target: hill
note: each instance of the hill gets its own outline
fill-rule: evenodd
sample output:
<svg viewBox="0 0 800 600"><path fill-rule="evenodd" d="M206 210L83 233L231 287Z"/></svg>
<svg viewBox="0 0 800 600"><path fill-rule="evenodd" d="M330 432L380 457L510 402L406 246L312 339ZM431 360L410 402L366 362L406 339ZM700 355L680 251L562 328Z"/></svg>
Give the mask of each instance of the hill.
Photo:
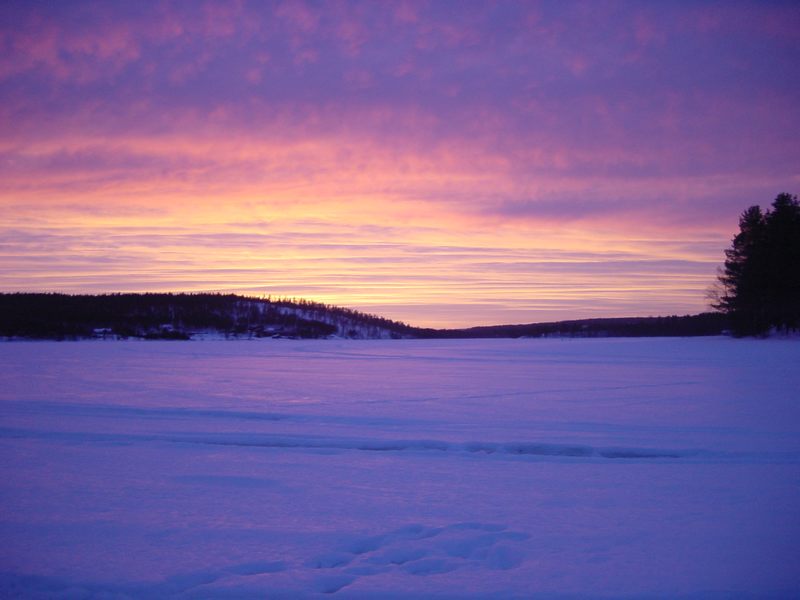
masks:
<svg viewBox="0 0 800 600"><path fill-rule="evenodd" d="M591 319L529 324L488 326L458 329L420 328L350 309L303 300L246 297L232 294L175 294L169 293L72 295L56 293L0 293L0 337L16 339L82 339L101 338L120 339L133 338L154 339L253 338L276 337L311 338L341 337L350 339L572 337L623 337L720 335L727 327L727 318L718 312L684 316Z"/></svg>
<svg viewBox="0 0 800 600"><path fill-rule="evenodd" d="M113 338L182 339L213 337L238 338L288 337L305 338L342 337L380 339L410 336L412 328L404 324L348 309L302 300L252 298L229 294L180 294L162 293L83 295L24 293L0 294L0 336L16 338L57 339Z"/></svg>

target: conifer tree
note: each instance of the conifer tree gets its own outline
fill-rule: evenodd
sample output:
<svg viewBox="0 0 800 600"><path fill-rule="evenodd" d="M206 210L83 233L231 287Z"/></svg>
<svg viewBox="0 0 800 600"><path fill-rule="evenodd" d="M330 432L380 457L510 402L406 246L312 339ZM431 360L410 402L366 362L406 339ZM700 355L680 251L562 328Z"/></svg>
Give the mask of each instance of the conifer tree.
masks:
<svg viewBox="0 0 800 600"><path fill-rule="evenodd" d="M740 231L733 239L731 247L725 251L726 258L724 268L719 278L724 291L714 307L729 315L732 330L735 335L762 335L772 328L795 331L800 325L800 204L795 196L783 193L776 198L771 209L764 214L759 206L752 206L742 213L739 223Z"/></svg>

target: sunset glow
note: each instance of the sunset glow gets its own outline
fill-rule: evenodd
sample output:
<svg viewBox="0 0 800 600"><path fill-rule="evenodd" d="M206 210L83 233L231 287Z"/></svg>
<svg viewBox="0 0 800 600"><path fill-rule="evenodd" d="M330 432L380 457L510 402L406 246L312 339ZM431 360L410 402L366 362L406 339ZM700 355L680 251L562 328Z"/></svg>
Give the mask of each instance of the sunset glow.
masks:
<svg viewBox="0 0 800 600"><path fill-rule="evenodd" d="M609 316L700 313L742 210L752 204L767 205L780 192L800 192L800 5L790 2L615 3L595 2L190 2L184 3L4 2L0 18L0 291L214 291L299 297L342 305L425 326L459 326Z"/></svg>

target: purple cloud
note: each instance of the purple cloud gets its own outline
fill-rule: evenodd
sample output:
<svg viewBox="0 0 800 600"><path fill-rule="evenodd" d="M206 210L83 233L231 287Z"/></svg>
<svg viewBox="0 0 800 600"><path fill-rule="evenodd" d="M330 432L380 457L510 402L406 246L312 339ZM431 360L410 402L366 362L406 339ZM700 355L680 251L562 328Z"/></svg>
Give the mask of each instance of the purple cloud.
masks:
<svg viewBox="0 0 800 600"><path fill-rule="evenodd" d="M121 219L151 230L152 245L168 243L157 228L187 221L198 247L218 245L226 251L246 239L230 223L279 219L280 235L293 236L310 220L320 254L352 243L353 265L366 245L387 242L386 254L362 272L364 281L373 280L379 264L419 260L439 248L463 245L478 232L499 232L483 238L482 251L498 250L513 271L526 235L534 241L543 229L559 239L557 251L567 255L595 233L607 235L587 251L612 252L608 238L625 245L647 232L654 241L637 259L654 272L668 264L692 274L684 255L656 253L656 241L673 236L677 243L709 245L691 258L703 264L721 252L743 207L768 202L780 191L796 192L799 185L800 84L794 73L800 61L800 9L795 2L640 3L636 2L296 2L109 3L88 1L55 3L5 2L0 9L0 194L8 228L42 236L64 218L86 237L111 241L124 238ZM81 269L101 282L113 281L114 271L84 257ZM421 241L365 229L401 222ZM1 266L17 271L21 255L3 255ZM602 278L621 269L603 259L596 276ZM53 286L55 268L31 272ZM227 282L244 288L251 267L242 266L243 276ZM295 280L298 289L317 289L313 280ZM702 308L703 300L682 299L679 305ZM342 288L325 296L350 302ZM489 271L463 276L476 285ZM530 256L541 257L546 248L530 245ZM159 282L174 276L175 269L159 272ZM651 296L632 294L650 307ZM341 233L344 221L358 230Z"/></svg>

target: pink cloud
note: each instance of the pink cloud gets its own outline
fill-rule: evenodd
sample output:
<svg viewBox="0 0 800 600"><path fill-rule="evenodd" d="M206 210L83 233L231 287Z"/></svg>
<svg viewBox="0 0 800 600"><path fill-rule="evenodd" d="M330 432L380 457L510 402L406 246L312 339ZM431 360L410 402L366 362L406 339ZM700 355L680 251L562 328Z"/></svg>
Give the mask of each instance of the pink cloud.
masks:
<svg viewBox="0 0 800 600"><path fill-rule="evenodd" d="M14 26L1 30L0 196L5 222L29 228L25 234L57 237L48 227L74 228L68 250L77 252L69 276L60 277L55 263L36 272L49 283L63 285L81 278L88 285L110 285L119 274L80 252L81 237L96 238L153 270L160 286L187 264L192 274L231 289L253 280L280 279L282 270L257 258L279 256L287 293L313 289L329 298L386 306L390 295L406 284L427 301L442 303L465 288L481 289L468 302L521 295L514 311L560 301L589 310L587 287L612 285L617 308L661 293L686 306L689 291L656 286L655 267L683 272L693 290L712 255L720 254L742 208L798 186L798 85L792 75L799 56L790 31L800 13L789 5L721 4L687 8L680 4L624 5L600 3L527 5L510 2L469 5L443 2L386 4L333 2L144 4L76 3L64 11L57 3L11 6ZM243 236L234 222L282 223L272 234L281 243ZM639 297L611 284L622 272L632 290L638 268L651 279ZM204 268L192 236L219 249L219 262ZM580 251L604 264L594 279L590 269L565 266ZM180 258L160 272L159 245L180 253ZM339 280L369 287L369 298L349 296ZM120 228L123 220L155 233L134 238ZM633 254L631 268L610 257L611 250ZM0 255L15 273L26 272L16 258ZM539 287L518 277L550 278ZM451 248L476 247L469 259ZM161 231L180 222L188 233ZM684 240L691 248L665 245L668 240ZM397 231L368 229L377 225L399 225ZM556 281L557 269L570 276L570 283ZM301 230L319 242L291 237Z"/></svg>
<svg viewBox="0 0 800 600"><path fill-rule="evenodd" d="M333 5L336 9L333 18L335 23L334 30L334 35L343 49L345 55L352 58L358 57L361 53L363 46L371 39L371 33L367 24L367 19L362 8L357 6L352 6L341 3Z"/></svg>
<svg viewBox="0 0 800 600"><path fill-rule="evenodd" d="M102 3L82 5L75 15L77 25L69 27L52 16L34 12L24 15L16 28L4 31L5 43L11 50L0 62L0 78L38 69L51 73L56 79L88 82L115 74L142 58L144 45L161 44L187 35L206 36L213 38L250 35L254 32L242 15L241 2L204 2L199 9L181 13L161 7L156 8L158 19L149 19L146 15L127 20L120 20L113 13L113 7Z"/></svg>
<svg viewBox="0 0 800 600"><path fill-rule="evenodd" d="M286 21L292 27L301 33L308 34L317 30L319 23L319 17L317 12L311 10L307 4L302 0L285 0L280 3L275 11L276 16Z"/></svg>
<svg viewBox="0 0 800 600"><path fill-rule="evenodd" d="M643 47L655 45L660 45L666 42L667 37L663 30L659 29L651 18L639 12L634 19L634 36L637 43Z"/></svg>

